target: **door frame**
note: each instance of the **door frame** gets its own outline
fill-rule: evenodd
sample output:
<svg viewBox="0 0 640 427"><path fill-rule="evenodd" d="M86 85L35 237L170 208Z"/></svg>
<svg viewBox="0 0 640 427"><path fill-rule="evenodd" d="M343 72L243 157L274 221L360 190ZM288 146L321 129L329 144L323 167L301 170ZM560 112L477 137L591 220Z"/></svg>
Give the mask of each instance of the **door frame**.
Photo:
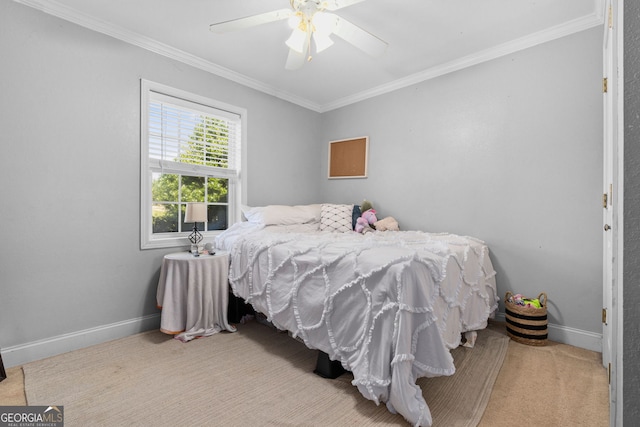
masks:
<svg viewBox="0 0 640 427"><path fill-rule="evenodd" d="M603 77L607 78L607 93L603 93L603 191L608 194L608 206L603 211L603 225L608 224L612 228L603 235L603 306L607 311L607 324L603 324L603 365L609 370L610 426L623 426L623 355L622 351L623 339L623 249L624 237L623 216L624 186L624 128L623 91L624 74L623 61L624 57L623 44L623 0L604 0Z"/></svg>
<svg viewBox="0 0 640 427"><path fill-rule="evenodd" d="M603 295L602 334L602 363L605 368L610 371L613 348L612 342L613 328L613 294L615 286L614 279L614 250L613 246L614 230L614 214L615 210L614 197L615 142L616 138L615 117L616 113L615 102L616 91L614 88L617 82L614 63L614 42L613 29L614 19L613 15L614 7L612 0L605 0L602 53L603 81L602 97L603 101L603 148L602 217L603 277L602 281Z"/></svg>

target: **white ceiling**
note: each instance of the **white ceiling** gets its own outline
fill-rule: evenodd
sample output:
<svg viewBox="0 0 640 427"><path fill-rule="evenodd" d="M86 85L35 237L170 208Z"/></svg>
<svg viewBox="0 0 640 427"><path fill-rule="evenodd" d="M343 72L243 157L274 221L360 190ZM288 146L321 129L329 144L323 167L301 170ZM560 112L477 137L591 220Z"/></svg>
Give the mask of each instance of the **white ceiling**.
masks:
<svg viewBox="0 0 640 427"><path fill-rule="evenodd" d="M317 55L300 69L293 71L284 69L288 51L284 43L291 31L284 20L232 33L216 34L209 31L209 24L289 7L288 0L14 0L51 14L176 59L319 112L331 110L382 93L595 26L602 24L602 0L367 0L339 10L335 13L386 41L390 45L380 58L372 58L337 37L333 46Z"/></svg>

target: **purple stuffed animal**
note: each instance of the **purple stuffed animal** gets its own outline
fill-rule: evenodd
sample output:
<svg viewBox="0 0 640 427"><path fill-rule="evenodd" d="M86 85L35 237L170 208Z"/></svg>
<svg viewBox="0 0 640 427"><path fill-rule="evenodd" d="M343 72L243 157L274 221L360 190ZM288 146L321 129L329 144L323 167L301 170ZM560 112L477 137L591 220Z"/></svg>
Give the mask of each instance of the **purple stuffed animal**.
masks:
<svg viewBox="0 0 640 427"><path fill-rule="evenodd" d="M376 212L374 209L369 209L361 214L361 217L367 220L368 224L372 225L377 221Z"/></svg>
<svg viewBox="0 0 640 427"><path fill-rule="evenodd" d="M373 230L374 229L370 226L377 221L376 215L376 211L373 209L369 209L361 214L361 217L358 218L356 222L355 231L359 233L365 233Z"/></svg>

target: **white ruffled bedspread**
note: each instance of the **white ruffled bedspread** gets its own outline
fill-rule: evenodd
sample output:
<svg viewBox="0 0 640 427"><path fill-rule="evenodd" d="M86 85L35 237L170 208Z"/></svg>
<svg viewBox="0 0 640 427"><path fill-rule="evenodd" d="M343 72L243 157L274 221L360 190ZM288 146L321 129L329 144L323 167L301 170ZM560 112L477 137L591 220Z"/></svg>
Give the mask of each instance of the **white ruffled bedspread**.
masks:
<svg viewBox="0 0 640 427"><path fill-rule="evenodd" d="M449 234L433 234L415 231L359 233L296 232L297 228L262 227L241 222L220 236L215 243L231 252L230 282L234 293L251 304L278 328L289 331L311 348L322 350L354 374L353 383L365 397L377 403L385 402L390 411L401 413L412 425L431 426L431 413L416 382L419 377L453 375L455 370L450 350L460 345L462 333L484 328L497 307L495 272L490 261L488 248L481 240Z"/></svg>

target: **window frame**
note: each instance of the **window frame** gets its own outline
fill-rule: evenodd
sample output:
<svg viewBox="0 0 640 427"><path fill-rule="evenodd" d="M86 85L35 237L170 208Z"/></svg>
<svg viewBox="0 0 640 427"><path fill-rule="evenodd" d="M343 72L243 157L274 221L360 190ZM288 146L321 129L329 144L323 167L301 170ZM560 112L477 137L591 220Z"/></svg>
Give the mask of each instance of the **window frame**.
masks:
<svg viewBox="0 0 640 427"><path fill-rule="evenodd" d="M223 115L231 114L240 117L239 159L238 168L234 173L224 170L219 170L215 176L228 179L228 219L227 226L229 227L240 220L240 207L243 202L246 191L246 133L247 113L246 109L228 104L148 80L140 79L141 85L141 114L140 121L141 125L140 136L141 157L140 208L140 245L141 249L180 247L188 248L190 243L187 237L192 230L172 233L153 233L152 224L152 175L156 168L152 163L149 156L149 118L150 102L154 95L175 100L175 104L188 106L188 108L202 111L205 115L207 109L219 111ZM200 231L204 235L203 243L212 240L221 230L204 231ZM174 173L170 166L165 169L165 173ZM195 170L192 176L204 176ZM180 175L189 175L182 170Z"/></svg>

